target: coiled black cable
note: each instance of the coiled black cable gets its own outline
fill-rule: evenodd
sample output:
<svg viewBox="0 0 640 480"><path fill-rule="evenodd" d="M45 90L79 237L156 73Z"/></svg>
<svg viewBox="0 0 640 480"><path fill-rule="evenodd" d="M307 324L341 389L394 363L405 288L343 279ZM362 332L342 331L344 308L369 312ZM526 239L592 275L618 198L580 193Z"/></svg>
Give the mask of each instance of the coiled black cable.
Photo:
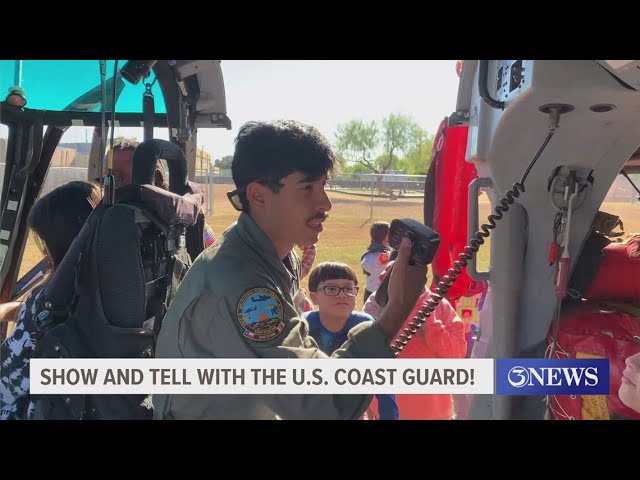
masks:
<svg viewBox="0 0 640 480"><path fill-rule="evenodd" d="M507 212L509 208L525 189L524 183L533 166L546 147L555 132L555 128L552 128L538 151L526 169L520 181L514 184L511 190L506 192L494 209L495 213L488 216L488 223L483 224L470 242L458 256L459 260L453 263L453 267L448 270L448 274L444 276L421 309L402 331L393 342L391 346L397 356L416 333L418 329L422 327L428 318L444 297L446 293L458 276L484 243L486 238L490 236L491 232L496 226L496 222L503 218L503 213Z"/></svg>

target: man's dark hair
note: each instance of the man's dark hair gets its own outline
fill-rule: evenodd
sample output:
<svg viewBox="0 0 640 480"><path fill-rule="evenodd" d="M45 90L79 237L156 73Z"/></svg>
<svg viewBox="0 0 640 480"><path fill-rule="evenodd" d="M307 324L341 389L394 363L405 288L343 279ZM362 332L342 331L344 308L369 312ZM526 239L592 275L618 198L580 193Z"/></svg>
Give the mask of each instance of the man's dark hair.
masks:
<svg viewBox="0 0 640 480"><path fill-rule="evenodd" d="M357 287L358 283L358 280L355 272L349 265L338 262L322 262L316 266L310 274L309 281L309 291L316 293L320 283L324 281L341 279L348 280L352 280Z"/></svg>
<svg viewBox="0 0 640 480"><path fill-rule="evenodd" d="M248 203L245 191L246 186L253 181L258 181L277 193L281 187L280 180L298 170L313 179L332 173L337 163L337 158L328 140L314 127L293 120L279 120L270 122L250 121L241 127L235 141L235 149L232 165L232 174L244 212L248 210Z"/></svg>
<svg viewBox="0 0 640 480"><path fill-rule="evenodd" d="M102 199L102 192L100 186L94 182L72 181L56 188L42 197L35 203L28 216L27 223L35 235L36 242L44 253L48 252L54 268L58 266L87 219L93 210Z"/></svg>
<svg viewBox="0 0 640 480"><path fill-rule="evenodd" d="M371 239L376 241L382 243L389 231L390 225L388 222L376 221L371 225L370 230L370 235Z"/></svg>

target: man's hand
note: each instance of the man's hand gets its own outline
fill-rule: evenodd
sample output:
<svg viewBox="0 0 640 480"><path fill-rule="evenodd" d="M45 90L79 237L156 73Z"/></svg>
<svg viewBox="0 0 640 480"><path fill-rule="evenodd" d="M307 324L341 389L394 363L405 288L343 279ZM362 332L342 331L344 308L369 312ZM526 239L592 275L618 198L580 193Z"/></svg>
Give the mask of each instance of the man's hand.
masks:
<svg viewBox="0 0 640 480"><path fill-rule="evenodd" d="M407 317L411 312L424 288L426 283L427 266L409 266L409 262L411 250L411 242L406 236L401 242L397 257L389 274L387 291L388 299L378 318L378 322L383 328L386 337L391 341L403 325ZM379 293L384 297L384 292L376 292L376 301Z"/></svg>
<svg viewBox="0 0 640 480"><path fill-rule="evenodd" d="M415 303L421 294L426 283L427 273L427 266L410 266L409 262L412 244L408 237L404 237L401 242L397 258L392 269L388 287L388 293L389 303L397 304L400 307L413 309Z"/></svg>

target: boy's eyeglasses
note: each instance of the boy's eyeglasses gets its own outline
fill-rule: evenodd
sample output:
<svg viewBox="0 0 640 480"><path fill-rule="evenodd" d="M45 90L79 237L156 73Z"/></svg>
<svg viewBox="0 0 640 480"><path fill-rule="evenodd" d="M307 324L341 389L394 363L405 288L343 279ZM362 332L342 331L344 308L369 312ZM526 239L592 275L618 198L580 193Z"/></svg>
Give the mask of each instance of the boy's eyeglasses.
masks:
<svg viewBox="0 0 640 480"><path fill-rule="evenodd" d="M324 286L322 288L326 296L338 296L341 290L345 295L351 297L355 297L358 293L360 287L354 286L341 287L333 286Z"/></svg>

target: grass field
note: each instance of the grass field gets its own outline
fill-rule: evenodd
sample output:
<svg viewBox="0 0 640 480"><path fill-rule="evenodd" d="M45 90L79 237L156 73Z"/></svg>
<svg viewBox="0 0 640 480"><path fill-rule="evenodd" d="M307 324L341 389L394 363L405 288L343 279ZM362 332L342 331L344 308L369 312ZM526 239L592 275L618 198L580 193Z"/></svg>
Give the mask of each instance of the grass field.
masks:
<svg viewBox="0 0 640 480"><path fill-rule="evenodd" d="M370 242L369 229L372 221L380 220L389 222L396 218L413 218L419 220L423 220L423 205L421 200L415 199L403 199L392 201L385 199L374 199L372 220L370 198L365 198L342 193L328 192L334 208L329 212L329 218L324 224L324 230L317 245L317 256L314 265L324 261L337 261L346 263L353 267L358 277L358 282L363 292L366 278L360 266L360 257ZM208 217L207 222L214 230L217 235L237 219L237 213L231 206L226 198L216 188L214 203L214 215ZM488 265L487 247L483 247L480 253L480 265ZM482 214L486 216L489 212L489 206L487 202L481 210ZM362 307L362 294L358 295L357 309ZM303 281L303 286L307 288L308 276Z"/></svg>
<svg viewBox="0 0 640 480"><path fill-rule="evenodd" d="M328 192L333 204L329 218L325 223L318 247L316 264L323 261L339 261L351 265L356 271L362 290L366 279L359 265L361 255L369 242L369 228L372 221L379 220L390 221L395 218L412 218L422 221L423 217L422 199L401 199L393 201L386 199L374 199L373 214L371 219L371 206L369 198L334 192ZM232 223L237 219L238 213L232 208L225 195L230 186L218 185L214 192L214 214L206 218L207 222L218 236ZM608 202L603 205L602 210L619 216L623 219L626 232L640 232L640 205L620 202ZM43 258L31 237L28 242L20 271L21 275ZM490 239L478 252L478 269L484 270L488 267ZM490 204L486 201L480 201L481 220L486 219L490 212ZM357 309L362 307L362 295L358 295ZM307 287L308 276L303 282L303 286Z"/></svg>

